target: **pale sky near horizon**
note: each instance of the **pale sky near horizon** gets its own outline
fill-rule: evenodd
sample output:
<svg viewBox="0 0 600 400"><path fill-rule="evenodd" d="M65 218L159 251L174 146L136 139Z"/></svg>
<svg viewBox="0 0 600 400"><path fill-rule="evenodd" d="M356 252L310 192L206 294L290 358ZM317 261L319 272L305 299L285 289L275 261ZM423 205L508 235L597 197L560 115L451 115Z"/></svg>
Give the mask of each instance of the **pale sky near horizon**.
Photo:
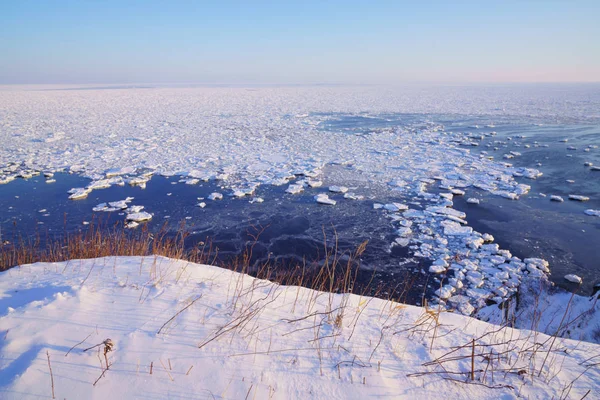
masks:
<svg viewBox="0 0 600 400"><path fill-rule="evenodd" d="M469 82L600 82L600 0L544 1L360 1L158 1L96 1L0 0L0 84L23 83L296 83L392 83L425 82L461 83Z"/></svg>

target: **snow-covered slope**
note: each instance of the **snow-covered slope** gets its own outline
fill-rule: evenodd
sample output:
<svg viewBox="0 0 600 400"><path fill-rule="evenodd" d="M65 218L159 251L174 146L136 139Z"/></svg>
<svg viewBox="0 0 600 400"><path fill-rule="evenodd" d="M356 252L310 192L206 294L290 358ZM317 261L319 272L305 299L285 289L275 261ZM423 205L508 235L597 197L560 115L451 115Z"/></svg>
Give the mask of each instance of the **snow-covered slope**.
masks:
<svg viewBox="0 0 600 400"><path fill-rule="evenodd" d="M219 268L159 257L121 257L26 265L0 273L0 397L4 399L45 398L76 399L136 398L279 399L310 398L338 399L391 398L503 399L598 398L600 345L555 338L530 331L504 328L457 314L428 312L421 308L355 295L336 295L295 287L285 287ZM110 338L113 348L104 356L105 344L83 351ZM110 366L106 372L106 358Z"/></svg>

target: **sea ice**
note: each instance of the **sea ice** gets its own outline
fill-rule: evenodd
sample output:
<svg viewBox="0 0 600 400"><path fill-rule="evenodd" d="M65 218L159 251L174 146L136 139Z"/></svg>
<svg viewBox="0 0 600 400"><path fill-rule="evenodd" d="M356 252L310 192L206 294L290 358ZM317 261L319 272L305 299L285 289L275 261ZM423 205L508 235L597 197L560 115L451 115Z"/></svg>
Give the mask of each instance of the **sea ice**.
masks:
<svg viewBox="0 0 600 400"><path fill-rule="evenodd" d="M446 267L445 267L441 265L431 265L429 268L429 272L431 273L438 274L442 273L446 271Z"/></svg>
<svg viewBox="0 0 600 400"><path fill-rule="evenodd" d="M329 198L327 194L322 193L315 196L314 197L317 203L327 205L335 205L336 203L336 201L332 199Z"/></svg>
<svg viewBox="0 0 600 400"><path fill-rule="evenodd" d="M82 199L87 197L91 191L90 189L84 188L74 188L69 191L70 194L69 199L74 200Z"/></svg>
<svg viewBox="0 0 600 400"><path fill-rule="evenodd" d="M344 186L337 186L333 185L335 186L330 186L329 189L330 192L339 193L346 193L348 190L348 188Z"/></svg>
<svg viewBox="0 0 600 400"><path fill-rule="evenodd" d="M301 184L290 184L288 188L284 191L287 193L293 194L297 194L303 191L304 190L304 186Z"/></svg>
<svg viewBox="0 0 600 400"><path fill-rule="evenodd" d="M449 285L445 285L435 291L435 294L440 298L445 300L451 297L455 291L456 290L453 286Z"/></svg>
<svg viewBox="0 0 600 400"><path fill-rule="evenodd" d="M207 197L209 200L213 200L213 201L217 200L221 200L223 199L223 195L220 193L213 192Z"/></svg>
<svg viewBox="0 0 600 400"><path fill-rule="evenodd" d="M564 276L565 279L573 283L581 284L582 282L582 278L577 275L573 274L568 274Z"/></svg>
<svg viewBox="0 0 600 400"><path fill-rule="evenodd" d="M364 196L362 195L357 195L353 193L348 192L344 194L344 198L346 199L355 200L363 200L364 198Z"/></svg>
<svg viewBox="0 0 600 400"><path fill-rule="evenodd" d="M126 219L126 220L136 222L143 222L152 219L152 215L146 212L141 211L143 212L137 212L129 214L127 214Z"/></svg>
<svg viewBox="0 0 600 400"><path fill-rule="evenodd" d="M408 206L404 204L398 203L391 203L389 204L385 204L383 207L387 210L393 212L395 212L404 211L408 209Z"/></svg>
<svg viewBox="0 0 600 400"><path fill-rule="evenodd" d="M581 195L569 195L569 199L572 200L584 202L582 201L589 201L590 199L589 197Z"/></svg>

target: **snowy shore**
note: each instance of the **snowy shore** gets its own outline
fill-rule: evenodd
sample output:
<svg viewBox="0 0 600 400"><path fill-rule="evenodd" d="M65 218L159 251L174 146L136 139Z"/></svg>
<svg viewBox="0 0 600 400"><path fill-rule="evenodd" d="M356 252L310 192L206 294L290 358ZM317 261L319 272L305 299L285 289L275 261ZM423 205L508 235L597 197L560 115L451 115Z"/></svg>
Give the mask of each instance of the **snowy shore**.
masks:
<svg viewBox="0 0 600 400"><path fill-rule="evenodd" d="M159 257L112 257L107 258L26 265L0 273L0 395L4 399L43 398L145 398L271 399L314 398L332 399L397 398L427 399L442 396L449 399L501 399L598 398L600 346L593 343L556 338L530 330L505 328L455 313L430 310L357 295L330 294L297 287L285 287L219 268ZM594 310L584 317L589 320L596 316ZM105 339L113 345L105 353ZM557 315L551 320L561 320L563 315Z"/></svg>

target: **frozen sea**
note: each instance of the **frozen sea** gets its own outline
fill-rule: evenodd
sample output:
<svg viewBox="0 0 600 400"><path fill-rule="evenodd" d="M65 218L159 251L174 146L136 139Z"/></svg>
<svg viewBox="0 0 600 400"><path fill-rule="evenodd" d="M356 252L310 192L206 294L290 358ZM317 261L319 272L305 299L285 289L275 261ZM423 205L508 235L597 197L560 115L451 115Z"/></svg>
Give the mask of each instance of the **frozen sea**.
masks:
<svg viewBox="0 0 600 400"><path fill-rule="evenodd" d="M18 235L56 235L85 228L84 223L99 217L114 222L126 220L128 209L94 212L98 205L133 197L126 207L140 206L152 216L148 227L157 230L165 224L175 231L183 220L194 241L213 241L223 261L242 252L258 229L262 231L253 254L257 264L268 259L290 267L304 260L317 261L324 256L323 242L337 235L339 248L348 252L367 239L369 244L360 264L366 280L375 271L376 279L392 288L409 280L413 286L407 300L419 304L422 294L470 313L471 307L509 297L524 274L546 274L541 258L547 261L551 280L568 289L576 289L563 276L575 273L583 278L582 292L589 293L600 278L600 217L588 211L600 210L600 154L600 85L566 85L354 87L303 86L285 87L160 87L143 85L94 87L3 87L0 91L0 182L0 224L3 239L10 240ZM335 201L336 205L320 205L315 198L319 194ZM79 199L69 200L73 188L81 188ZM209 200L211 193L223 194L223 200ZM585 196L586 201L569 200L570 195ZM551 201L551 196L560 196L564 202Z"/></svg>

